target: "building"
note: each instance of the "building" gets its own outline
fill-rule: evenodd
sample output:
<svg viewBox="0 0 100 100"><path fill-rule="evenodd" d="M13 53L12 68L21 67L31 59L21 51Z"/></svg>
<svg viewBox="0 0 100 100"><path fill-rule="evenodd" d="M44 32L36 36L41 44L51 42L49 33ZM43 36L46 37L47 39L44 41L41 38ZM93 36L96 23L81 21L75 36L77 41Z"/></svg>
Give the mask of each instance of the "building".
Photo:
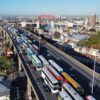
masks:
<svg viewBox="0 0 100 100"><path fill-rule="evenodd" d="M10 100L9 95L10 97L10 89L6 87L6 86L1 83L0 84L0 100Z"/></svg>
<svg viewBox="0 0 100 100"><path fill-rule="evenodd" d="M95 26L96 22L96 16L97 15L93 14L89 16L88 21L88 25L91 27Z"/></svg>

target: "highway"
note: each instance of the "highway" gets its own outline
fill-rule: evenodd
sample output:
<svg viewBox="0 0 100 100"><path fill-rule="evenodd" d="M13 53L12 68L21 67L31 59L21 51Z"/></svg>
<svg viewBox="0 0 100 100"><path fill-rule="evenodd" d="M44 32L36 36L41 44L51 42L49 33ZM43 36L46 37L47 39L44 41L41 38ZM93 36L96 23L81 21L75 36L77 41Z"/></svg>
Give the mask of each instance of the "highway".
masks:
<svg viewBox="0 0 100 100"><path fill-rule="evenodd" d="M62 53L58 50L56 49L55 51L55 48L50 48L51 45L46 42L45 43L41 43L41 45L40 54L44 55L44 58L45 56L47 60L52 59L60 65L64 70L65 71L71 75L76 81L80 83L85 90L85 94L83 96L89 95L91 94L90 92L91 90L90 85L91 81L90 78L91 80L91 75L85 72L84 70L77 66L77 62L73 62L73 58L72 60L68 60L70 59L65 57L67 56L62 54L64 53ZM38 77L37 72L33 73L31 69L30 70L29 66L26 65L24 61L23 62L24 57L20 56L23 58L21 58L26 69L27 72L28 70L27 74L29 71L29 75L31 78L32 80L34 77L35 83L36 81L35 79L34 76L38 78L39 76ZM95 98L96 96L97 100L99 100L99 98L100 92L98 87L96 85L94 88L94 94L93 94ZM33 35L33 37L35 40L38 40L36 36ZM39 45L38 42L39 41L35 41L37 42L33 42L38 46ZM50 96L50 100L51 98L52 93ZM43 94L45 94L44 92ZM46 95L47 97L47 94ZM49 98L49 95L48 96Z"/></svg>
<svg viewBox="0 0 100 100"><path fill-rule="evenodd" d="M55 50L51 48L47 45L47 43L44 44L44 42L43 44L41 40L41 50L40 48L41 52L40 53L46 57L48 59L52 59L57 62L61 67L62 65L62 69L63 68L65 72L69 73L75 80L81 84L85 91L84 96L92 94L91 93L91 85L92 79L91 75L85 72L84 70L77 66L78 65L74 63L72 59L72 61L67 58L63 55L63 56ZM93 96L97 98L97 100L99 100L100 96L99 97L100 93L99 89L100 89L98 86L94 86L94 92ZM39 40L37 38L37 36L33 35L33 37L35 40ZM36 45L39 46L38 42L39 41L35 42Z"/></svg>
<svg viewBox="0 0 100 100"><path fill-rule="evenodd" d="M24 67L24 69L28 76L37 94L39 98L39 100L51 100L52 97L53 100L57 100L57 99L56 95L51 93L47 93L43 90L42 85L38 84L38 82L36 80L40 77L41 77L38 73L37 71L33 71L30 66L33 66L31 65L26 64L26 60L28 62L29 61L28 57L23 54L19 53L19 49L17 49L21 46L17 44L16 45L16 40L13 35L10 35L12 34L8 32L9 35L13 43L13 44L15 47L17 51L17 53L19 56L21 60ZM44 84L46 85L45 82Z"/></svg>

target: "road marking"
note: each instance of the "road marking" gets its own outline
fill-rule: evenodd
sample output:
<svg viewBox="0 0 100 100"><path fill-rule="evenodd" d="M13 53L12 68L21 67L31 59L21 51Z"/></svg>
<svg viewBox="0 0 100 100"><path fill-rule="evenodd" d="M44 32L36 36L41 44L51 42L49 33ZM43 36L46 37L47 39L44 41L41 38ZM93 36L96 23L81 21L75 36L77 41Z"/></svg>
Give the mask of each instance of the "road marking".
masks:
<svg viewBox="0 0 100 100"><path fill-rule="evenodd" d="M58 60L60 60L60 58L55 54L54 54L48 50L47 51L49 55L51 55Z"/></svg>

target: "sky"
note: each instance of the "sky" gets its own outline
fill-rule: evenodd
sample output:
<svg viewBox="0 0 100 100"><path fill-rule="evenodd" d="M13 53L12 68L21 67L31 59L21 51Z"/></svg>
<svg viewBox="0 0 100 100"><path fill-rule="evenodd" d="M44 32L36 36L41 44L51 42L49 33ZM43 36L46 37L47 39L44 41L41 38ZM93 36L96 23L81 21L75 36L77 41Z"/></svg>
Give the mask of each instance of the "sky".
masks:
<svg viewBox="0 0 100 100"><path fill-rule="evenodd" d="M100 15L100 0L0 0L0 15L30 15L45 14L62 15L74 16L87 15L93 14Z"/></svg>

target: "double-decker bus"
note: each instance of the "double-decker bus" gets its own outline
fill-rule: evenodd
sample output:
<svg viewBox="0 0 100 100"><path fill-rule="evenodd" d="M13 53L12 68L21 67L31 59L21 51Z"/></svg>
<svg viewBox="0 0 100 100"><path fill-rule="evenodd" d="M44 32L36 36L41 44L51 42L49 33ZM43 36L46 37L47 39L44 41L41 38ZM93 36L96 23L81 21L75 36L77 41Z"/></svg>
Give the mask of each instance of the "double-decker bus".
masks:
<svg viewBox="0 0 100 100"><path fill-rule="evenodd" d="M84 100L74 89L69 83L64 83L63 86L63 90L67 91L74 100Z"/></svg>
<svg viewBox="0 0 100 100"><path fill-rule="evenodd" d="M52 60L48 60L51 65L59 72L63 72L63 69L57 64Z"/></svg>
<svg viewBox="0 0 100 100"><path fill-rule="evenodd" d="M45 66L42 70L42 74L41 72L43 78L45 82L50 88L52 93L57 93L59 91L60 87L58 80L56 79L46 67Z"/></svg>
<svg viewBox="0 0 100 100"><path fill-rule="evenodd" d="M50 65L47 67L48 69L52 74L60 83L61 85L63 82L63 78L54 68Z"/></svg>
<svg viewBox="0 0 100 100"><path fill-rule="evenodd" d="M97 100L91 95L88 96L87 95L85 99L88 100Z"/></svg>
<svg viewBox="0 0 100 100"><path fill-rule="evenodd" d="M69 94L64 90L62 92L61 90L58 94L58 100L73 100Z"/></svg>
<svg viewBox="0 0 100 100"><path fill-rule="evenodd" d="M36 55L32 55L31 59L34 66L36 66L36 67L37 70L41 70L42 68L42 64L40 60L38 59Z"/></svg>
<svg viewBox="0 0 100 100"><path fill-rule="evenodd" d="M49 65L48 61L44 58L45 57L41 55L37 56L39 57L43 64L43 66L49 66Z"/></svg>
<svg viewBox="0 0 100 100"><path fill-rule="evenodd" d="M63 81L67 82L66 81L70 83L80 94L83 94L84 90L80 85L78 82L77 82L70 76L65 72L62 72L62 75L65 80Z"/></svg>

